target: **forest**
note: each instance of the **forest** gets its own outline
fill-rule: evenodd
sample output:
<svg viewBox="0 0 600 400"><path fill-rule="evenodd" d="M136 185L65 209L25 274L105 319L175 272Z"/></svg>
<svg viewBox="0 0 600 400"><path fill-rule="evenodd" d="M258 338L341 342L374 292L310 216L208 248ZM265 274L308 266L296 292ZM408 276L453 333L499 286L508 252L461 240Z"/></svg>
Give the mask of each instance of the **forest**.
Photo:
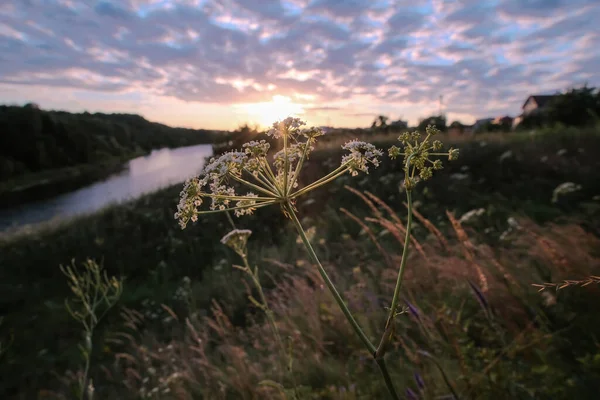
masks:
<svg viewBox="0 0 600 400"><path fill-rule="evenodd" d="M201 129L172 128L162 124L148 121L141 116L132 114L76 113L42 110L37 105L30 103L23 106L0 105L0 181L16 178L28 174L85 164L93 164L116 158L129 158L163 147L176 147L212 143L218 132Z"/></svg>

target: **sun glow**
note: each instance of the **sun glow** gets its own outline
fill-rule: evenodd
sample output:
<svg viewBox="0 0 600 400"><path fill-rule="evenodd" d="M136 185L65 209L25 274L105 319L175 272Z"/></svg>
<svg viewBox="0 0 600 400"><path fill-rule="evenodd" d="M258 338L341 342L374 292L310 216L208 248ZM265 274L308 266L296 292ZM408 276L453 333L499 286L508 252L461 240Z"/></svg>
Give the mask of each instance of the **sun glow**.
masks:
<svg viewBox="0 0 600 400"><path fill-rule="evenodd" d="M253 120L252 122L260 125L263 127L268 127L274 122L285 118L289 116L297 116L306 113L302 106L302 105L292 102L291 98L279 95L274 95L271 102L266 102L247 104L242 106L243 108Z"/></svg>

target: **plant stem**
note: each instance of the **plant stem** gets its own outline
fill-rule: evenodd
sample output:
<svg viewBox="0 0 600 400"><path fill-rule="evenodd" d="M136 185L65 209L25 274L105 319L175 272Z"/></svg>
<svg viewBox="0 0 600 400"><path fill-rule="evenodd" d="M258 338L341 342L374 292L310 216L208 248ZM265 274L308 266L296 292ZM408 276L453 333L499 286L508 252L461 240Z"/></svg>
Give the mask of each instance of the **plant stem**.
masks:
<svg viewBox="0 0 600 400"><path fill-rule="evenodd" d="M276 191L279 195L283 196L283 192L282 191L279 187L278 185L278 181L271 167L269 162L266 157L262 157L259 162L263 162L263 170L267 176L273 184L277 189Z"/></svg>
<svg viewBox="0 0 600 400"><path fill-rule="evenodd" d="M229 222L234 230L237 229L235 223L232 218L229 212L230 211L226 211L225 213Z"/></svg>
<svg viewBox="0 0 600 400"><path fill-rule="evenodd" d="M199 215L211 214L224 212L225 211L232 211L241 209L252 208L259 208L273 204L274 204L278 201L275 200L270 200L272 201L267 201L260 203L259 203L252 205L247 205L235 207L227 208L222 210L220 209L213 210L199 211L198 214Z"/></svg>
<svg viewBox="0 0 600 400"><path fill-rule="evenodd" d="M269 307L261 285L258 277L252 270L250 266L246 255L242 255L242 259L245 267L245 271L251 278L256 289L257 289L261 303L264 307L263 310L266 315L271 329L278 343L278 346L285 360L286 357L285 348L274 320L272 312Z"/></svg>
<svg viewBox="0 0 600 400"><path fill-rule="evenodd" d="M406 190L407 198L407 206L408 212L405 238L402 257L396 284L388 317L386 323L386 328L379 345L377 349L377 357L383 357L386 351L386 348L392 336L389 332L392 331L392 325L394 322L395 313L398 305L399 297L408 256L411 230L412 224L412 201L411 190Z"/></svg>
<svg viewBox="0 0 600 400"><path fill-rule="evenodd" d="M328 180L333 176L337 176L336 174L343 170L347 167L347 164L344 164L337 168L333 171L307 186L301 189L300 189L291 195L290 198L294 198L321 185L326 181L330 181Z"/></svg>
<svg viewBox="0 0 600 400"><path fill-rule="evenodd" d="M288 155L288 145L287 141L289 130L288 132L288 128L285 128L285 131L283 135L284 143L284 177L282 191L283 196L286 196L288 193L288 168L289 164Z"/></svg>
<svg viewBox="0 0 600 400"><path fill-rule="evenodd" d="M90 363L91 353L91 349L87 354L85 365L85 368L83 377L81 381L80 394L80 400L83 400L86 392L88 378ZM89 334L91 338L91 333L89 333Z"/></svg>
<svg viewBox="0 0 600 400"><path fill-rule="evenodd" d="M288 202L285 207L295 225L298 232L309 254L313 261L317 266L319 272L343 313L355 332L362 342L365 347L374 358L379 367L384 379L386 386L394 400L399 400L386 366L385 361L383 357L377 358L376 353L377 350L360 327L350 311L320 262L312 246L309 241L303 228L291 204Z"/></svg>
<svg viewBox="0 0 600 400"><path fill-rule="evenodd" d="M317 266L319 272L342 311L354 330L370 353L374 353L376 349L359 326L336 288L321 264L306 234L291 205L288 202L285 207L295 225L308 252L313 261Z"/></svg>
<svg viewBox="0 0 600 400"><path fill-rule="evenodd" d="M288 186L288 193L293 190L293 186L297 179L301 170L308 151L308 149L310 145L310 140L305 141L305 145L302 156L299 161L296 167L293 175Z"/></svg>
<svg viewBox="0 0 600 400"><path fill-rule="evenodd" d="M242 178L237 176L233 174L227 174L235 180L256 190L265 194L271 198L277 197L277 194L265 188L258 186L247 181Z"/></svg>
<svg viewBox="0 0 600 400"><path fill-rule="evenodd" d="M246 254L241 254L246 272L251 278L258 292L262 307L266 315L271 329L277 342L282 357L281 362L282 362L283 370L287 371L293 386L294 394L294 398L298 399L296 384L295 378L291 369L287 367L286 362L287 360L291 365L291 357L288 361L288 356L286 352L286 349L282 340L274 318L273 313L268 304L257 273L257 270L253 271L250 266Z"/></svg>
<svg viewBox="0 0 600 400"><path fill-rule="evenodd" d="M396 392L390 375L387 369L386 362L385 364L385 359L382 357L375 360L379 368L387 387L390 394L394 400L399 400L399 397Z"/></svg>

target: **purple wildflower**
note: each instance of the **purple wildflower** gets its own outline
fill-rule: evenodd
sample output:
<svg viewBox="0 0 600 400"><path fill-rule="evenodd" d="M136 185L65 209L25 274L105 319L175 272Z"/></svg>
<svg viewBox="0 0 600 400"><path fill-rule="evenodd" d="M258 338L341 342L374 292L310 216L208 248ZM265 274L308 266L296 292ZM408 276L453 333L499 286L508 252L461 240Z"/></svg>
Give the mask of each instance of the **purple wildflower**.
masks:
<svg viewBox="0 0 600 400"><path fill-rule="evenodd" d="M414 375L415 380L419 388L419 389L424 390L425 388L425 383L421 375L417 372L415 372Z"/></svg>
<svg viewBox="0 0 600 400"><path fill-rule="evenodd" d="M407 399L412 400L418 400L419 398L418 396L412 389L408 388L407 387L406 392Z"/></svg>
<svg viewBox="0 0 600 400"><path fill-rule="evenodd" d="M406 302L407 306L410 313L411 314L417 319L420 319L420 316L419 311L414 305L407 301Z"/></svg>
<svg viewBox="0 0 600 400"><path fill-rule="evenodd" d="M486 313L489 312L489 305L485 297L478 287L469 280L468 281L468 282L475 295L477 299L477 300Z"/></svg>

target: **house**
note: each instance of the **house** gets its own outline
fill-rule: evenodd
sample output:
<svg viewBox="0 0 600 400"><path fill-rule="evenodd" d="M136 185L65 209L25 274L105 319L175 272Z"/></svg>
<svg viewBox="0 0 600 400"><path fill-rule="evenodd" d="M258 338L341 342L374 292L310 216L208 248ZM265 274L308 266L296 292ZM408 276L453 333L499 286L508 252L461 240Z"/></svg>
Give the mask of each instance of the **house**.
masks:
<svg viewBox="0 0 600 400"><path fill-rule="evenodd" d="M553 95L530 95L523 104L522 109L523 110L522 114L526 115L543 110L548 104L555 96Z"/></svg>
<svg viewBox="0 0 600 400"><path fill-rule="evenodd" d="M494 119L491 123L495 125L504 125L511 126L513 122L513 118L509 116L501 116L503 117L498 117Z"/></svg>
<svg viewBox="0 0 600 400"><path fill-rule="evenodd" d="M522 114L513 120L512 127L513 129L520 124L524 116L535 114L541 112L550 102L556 95L530 95L526 100L522 106Z"/></svg>
<svg viewBox="0 0 600 400"><path fill-rule="evenodd" d="M474 132L478 130L480 128L490 123L495 119L493 118L483 118L485 119L480 119L476 120L476 121L472 127L472 131Z"/></svg>
<svg viewBox="0 0 600 400"><path fill-rule="evenodd" d="M448 137L453 138L466 137L474 135L474 124L470 125L464 124L458 121L453 121L448 127L447 134L448 132Z"/></svg>

